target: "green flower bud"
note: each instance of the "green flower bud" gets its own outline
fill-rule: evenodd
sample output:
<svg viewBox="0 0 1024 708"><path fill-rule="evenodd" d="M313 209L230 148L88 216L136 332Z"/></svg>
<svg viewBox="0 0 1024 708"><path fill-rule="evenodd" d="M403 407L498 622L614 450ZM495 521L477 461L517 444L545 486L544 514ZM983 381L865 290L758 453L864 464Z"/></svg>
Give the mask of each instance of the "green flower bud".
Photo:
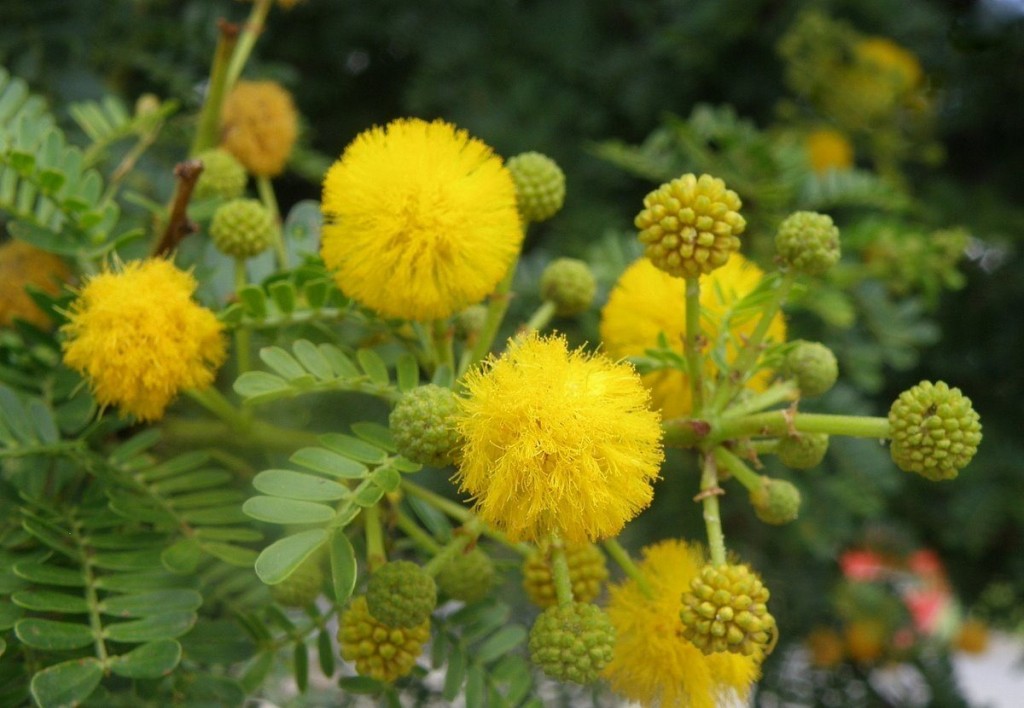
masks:
<svg viewBox="0 0 1024 708"><path fill-rule="evenodd" d="M813 212L795 212L780 224L775 241L778 254L785 263L795 270L811 275L821 275L828 271L839 259L841 255L839 233L830 216Z"/></svg>
<svg viewBox="0 0 1024 708"><path fill-rule="evenodd" d="M785 436L779 440L776 453L781 463L790 468L799 470L810 469L821 463L827 451L829 442L829 435L821 433L799 433L792 436Z"/></svg>
<svg viewBox="0 0 1024 708"><path fill-rule="evenodd" d="M829 348L820 343L801 340L795 344L786 357L782 369L783 376L795 378L802 396L808 398L822 395L832 388L838 377L838 364L835 356Z"/></svg>
<svg viewBox="0 0 1024 708"><path fill-rule="evenodd" d="M570 317L584 312L592 303L596 290L596 280L590 268L584 261L568 258L559 258L548 264L542 275L540 284L541 296L544 300L553 302L556 307L556 314L562 317Z"/></svg>
<svg viewBox="0 0 1024 708"><path fill-rule="evenodd" d="M971 402L958 388L950 388L945 382L922 382L901 394L891 407L889 414L892 441L890 450L893 460L902 470L919 474L933 481L953 479L972 459L982 438L980 419Z"/></svg>
<svg viewBox="0 0 1024 708"><path fill-rule="evenodd" d="M220 206L214 214L210 227L210 233L213 243L221 252L236 258L246 258L260 254L270 246L273 241L277 227L270 213L258 200L241 198L232 200Z"/></svg>
<svg viewBox="0 0 1024 708"><path fill-rule="evenodd" d="M434 579L416 564L408 561L392 561L382 566L372 573L368 582L366 597L370 614L377 620L390 627L412 628L419 625L428 619L436 606L436 585Z"/></svg>
<svg viewBox="0 0 1024 708"><path fill-rule="evenodd" d="M414 667L417 659L430 635L430 618L415 626L406 628L391 627L379 621L369 611L366 597L360 596L353 599L350 605L342 614L339 621L338 638L342 659L354 663L358 673L384 682L391 682L410 673Z"/></svg>
<svg viewBox="0 0 1024 708"><path fill-rule="evenodd" d="M699 576L691 581L691 591L684 593L680 618L683 624L683 636L688 639L704 653L728 652L761 657L774 640L776 625L774 618L768 611L766 605L770 594L757 575L746 565L729 564L718 566L706 565Z"/></svg>
<svg viewBox="0 0 1024 708"><path fill-rule="evenodd" d="M644 197L644 208L633 221L639 230L639 240L645 247L645 254L655 266L673 276L691 278L708 273L724 265L740 245L739 235L745 230L746 222L739 212L742 203L735 192L727 189L723 180L706 175L687 174L662 185Z"/></svg>
<svg viewBox="0 0 1024 708"><path fill-rule="evenodd" d="M611 660L615 636L614 628L608 616L597 605L576 602L569 604L550 607L539 616L530 632L529 645L531 660L550 677L560 681L569 681L581 684L587 684L597 680L601 672Z"/></svg>
<svg viewBox="0 0 1024 708"><path fill-rule="evenodd" d="M522 218L528 222L541 222L550 218L561 209L565 199L565 176L558 164L550 158L538 152L526 152L510 158L506 165L511 174L515 183L518 207Z"/></svg>
<svg viewBox="0 0 1024 708"><path fill-rule="evenodd" d="M455 423L458 413L457 397L449 388L428 384L406 391L389 415L389 425L399 454L414 462L434 467L444 467L451 463L459 441Z"/></svg>
<svg viewBox="0 0 1024 708"><path fill-rule="evenodd" d="M297 568L290 576L280 583L270 586L270 593L274 600L279 604L291 607L306 607L312 603L318 598L323 586L324 578L320 555L316 554L314 558L309 558Z"/></svg>
<svg viewBox="0 0 1024 708"><path fill-rule="evenodd" d="M457 334L468 340L474 340L483 329L486 321L488 308L482 304L477 304L468 307L456 314L454 320Z"/></svg>
<svg viewBox="0 0 1024 708"><path fill-rule="evenodd" d="M468 603L473 603L487 596L494 582L495 576L495 567L488 555L477 547L469 552L456 555L443 566L436 577L439 590L450 598Z"/></svg>
<svg viewBox="0 0 1024 708"><path fill-rule="evenodd" d="M762 477L760 486L749 492L749 498L757 517L763 522L774 525L783 525L792 521L798 517L801 503L801 496L799 490L790 482L783 480Z"/></svg>
<svg viewBox="0 0 1024 708"><path fill-rule="evenodd" d="M196 198L219 197L226 199L234 199L239 197L243 194L248 178L245 168L232 154L220 148L215 148L196 155L203 164L203 169L195 185L193 193Z"/></svg>

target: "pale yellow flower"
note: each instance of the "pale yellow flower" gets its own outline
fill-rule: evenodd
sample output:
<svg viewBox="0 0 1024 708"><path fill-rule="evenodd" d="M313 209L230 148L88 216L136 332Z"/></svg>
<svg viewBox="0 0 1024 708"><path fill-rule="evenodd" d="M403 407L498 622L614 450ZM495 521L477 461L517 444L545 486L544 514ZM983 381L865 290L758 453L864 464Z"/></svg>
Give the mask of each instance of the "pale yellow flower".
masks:
<svg viewBox="0 0 1024 708"><path fill-rule="evenodd" d="M618 358L644 354L646 350L657 346L659 335L663 333L672 348L682 355L685 335L685 282L656 268L646 259L640 259L627 268L613 289L603 310L600 328L601 338L609 355ZM744 338L752 334L760 315L756 311L740 315L733 312L733 306L757 287L763 275L761 268L735 253L724 266L701 278L701 326L705 338L712 347L723 335L730 335L724 346L726 360L731 363L737 357ZM677 369L663 369L644 375L644 382L651 390L653 404L660 409L665 419L689 414L692 405L688 377ZM786 331L783 315L777 314L772 320L765 342L780 343L785 341ZM745 384L753 391L764 390L772 378L772 371L757 371ZM719 372L710 357L705 359L705 376L712 377ZM728 322L729 332L722 332L723 322Z"/></svg>
<svg viewBox="0 0 1024 708"><path fill-rule="evenodd" d="M98 402L104 406L117 405L121 411L148 422L161 418L167 405L182 390L209 386L226 355L221 325L214 313L191 300L196 284L194 278L161 258L126 263L120 270L102 273L89 279L72 305L69 324L65 325L64 362L85 375Z"/></svg>

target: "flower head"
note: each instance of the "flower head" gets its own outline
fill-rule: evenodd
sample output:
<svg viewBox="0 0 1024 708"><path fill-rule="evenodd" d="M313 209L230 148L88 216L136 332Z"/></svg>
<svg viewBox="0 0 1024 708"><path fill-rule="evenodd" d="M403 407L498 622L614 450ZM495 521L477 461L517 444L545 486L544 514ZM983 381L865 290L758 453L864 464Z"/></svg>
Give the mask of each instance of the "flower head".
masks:
<svg viewBox="0 0 1024 708"><path fill-rule="evenodd" d="M569 351L565 338L529 336L512 344L502 357L492 361L487 369L470 373L466 378L468 398L461 402L464 413L458 425L465 441L457 480L475 499L479 516L502 529L514 540L537 540L558 531L569 544L613 536L653 499L652 484L663 458L659 416L648 409L648 395L635 372L628 365L615 363L601 355L589 355L579 350Z"/></svg>
<svg viewBox="0 0 1024 708"><path fill-rule="evenodd" d="M101 405L118 405L121 411L146 421L159 419L172 399L182 389L208 387L226 354L221 325L214 314L190 299L197 285L194 278L163 259L128 262L119 272L106 272L92 277L82 289L72 308L69 324L65 325L64 361L70 367L83 373L89 378L94 395Z"/></svg>
<svg viewBox="0 0 1024 708"><path fill-rule="evenodd" d="M15 240L0 244L0 327L10 326L16 317L41 328L51 328L50 319L24 290L27 285L55 294L59 291L61 284L70 277L70 271L59 257L21 241Z"/></svg>
<svg viewBox="0 0 1024 708"><path fill-rule="evenodd" d="M222 147L235 156L252 175L272 177L282 172L291 153L298 134L298 116L290 93L274 81L239 81L225 100L221 116L221 135Z"/></svg>
<svg viewBox="0 0 1024 708"><path fill-rule="evenodd" d="M404 119L360 133L325 175L322 207L326 218L322 234L322 254L343 292L385 316L421 320L443 318L486 297L502 279L517 255L523 237L512 176L488 146L446 122Z"/></svg>
<svg viewBox="0 0 1024 708"><path fill-rule="evenodd" d="M837 130L822 128L810 132L805 139L805 146L812 169L818 173L824 173L830 170L845 170L851 168L854 162L854 153L852 145L845 135Z"/></svg>
<svg viewBox="0 0 1024 708"><path fill-rule="evenodd" d="M746 220L738 213L742 202L735 192L727 188L723 180L707 175L686 174L662 185L644 198L644 208L633 221L639 230L639 239L645 246L645 254L657 267L674 276L683 277L697 277L722 267L740 246L739 235L745 230Z"/></svg>
<svg viewBox="0 0 1024 708"><path fill-rule="evenodd" d="M747 656L731 653L706 654L682 636L684 630L680 615L683 593L689 591L692 580L698 577L705 561L700 549L677 540L668 540L646 548L640 570L652 593L649 597L633 578L611 588L607 611L616 630L616 642L612 660L603 673L613 690L626 698L648 705L712 708L732 696L744 698L759 675L760 655Z"/></svg>
<svg viewBox="0 0 1024 708"><path fill-rule="evenodd" d="M671 347L681 354L685 334L685 280L671 276L655 267L646 259L640 259L626 269L613 289L602 313L600 335L609 355L615 357L642 355L648 349L658 346L659 335L663 333ZM752 333L758 321L756 313L739 315L733 312L734 305L758 286L763 274L762 270L738 254L734 254L727 264L701 279L701 327L705 337L713 346L724 338L724 352L727 361L732 362L738 355L743 339ZM651 390L653 404L661 410L665 419L689 414L692 404L687 376L676 369L663 369L644 375L644 382ZM765 341L779 343L785 340L785 321L780 313L771 322ZM747 388L756 391L764 390L772 376L771 371L763 370L754 373L747 382ZM708 357L704 375L713 377L718 370ZM728 323L728 331L723 331L724 323Z"/></svg>

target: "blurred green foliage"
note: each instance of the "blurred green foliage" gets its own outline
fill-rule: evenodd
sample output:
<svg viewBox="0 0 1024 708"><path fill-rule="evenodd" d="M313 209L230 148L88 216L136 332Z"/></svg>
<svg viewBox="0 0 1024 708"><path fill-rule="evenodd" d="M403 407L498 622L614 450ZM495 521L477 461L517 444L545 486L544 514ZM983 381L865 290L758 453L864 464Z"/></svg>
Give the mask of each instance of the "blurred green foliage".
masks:
<svg viewBox="0 0 1024 708"><path fill-rule="evenodd" d="M593 261L604 291L636 254L629 221L652 184L692 169L721 175L748 202L751 240L763 258L775 224L795 207L835 211L847 237L848 260L828 284L812 288L791 318L792 335L823 340L835 348L851 384L836 390L816 408L868 414L883 412L899 391L924 378L944 379L970 395L985 424L985 440L975 461L956 483L934 486L895 472L882 449L867 442L836 442L813 482L789 475L805 494L805 510L796 524L764 533L743 501L726 499L724 514L739 551L764 571L786 642L832 612L821 590L837 579L836 556L876 525L897 527L912 543L937 549L966 605L973 605L995 582L1024 587L1023 440L1019 430L1024 381L1019 365L1024 323L1017 310L1024 299L1024 180L1024 141L1019 140L1024 97L1024 14L985 12L986 3L871 0L651 0L493 0L308 0L289 11L275 11L248 74L280 79L293 91L305 121L304 147L280 190L284 207L318 195L321 169L363 128L403 115L443 117L483 138L504 155L539 149L559 161L568 178L567 208L527 243L516 306L526 312L543 263L554 255L575 255ZM165 166L181 156L213 51L218 17L240 22L248 8L226 0L5 0L0 7L0 63L50 99L62 128L77 130L64 106L113 93L128 105L146 92L188 108L170 119L165 134L178 139L180 154L165 144L139 166L153 183L169 184ZM779 100L793 100L777 45L798 17L809 8L842 20L866 35L889 36L919 57L936 110L930 138L944 149L942 165L902 162L900 185L882 182L861 164L837 186L809 173L797 146L776 130L807 117ZM634 542L660 537L658 519L673 518L689 497L658 494L654 507L629 532ZM574 338L596 340L595 313L569 331ZM45 355L25 343L25 359ZM207 692L217 694L216 677L207 676ZM967 261L953 267L965 245Z"/></svg>

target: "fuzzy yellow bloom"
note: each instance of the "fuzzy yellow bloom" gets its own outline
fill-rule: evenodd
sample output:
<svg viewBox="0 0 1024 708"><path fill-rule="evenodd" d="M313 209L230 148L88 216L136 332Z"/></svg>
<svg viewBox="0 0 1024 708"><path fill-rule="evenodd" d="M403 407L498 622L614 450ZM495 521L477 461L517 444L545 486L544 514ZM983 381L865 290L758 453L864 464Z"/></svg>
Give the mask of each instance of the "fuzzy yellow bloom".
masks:
<svg viewBox="0 0 1024 708"><path fill-rule="evenodd" d="M272 177L282 172L295 144L298 132L298 116L291 94L275 81L239 81L226 98L221 112L221 146L237 158L252 175Z"/></svg>
<svg viewBox="0 0 1024 708"><path fill-rule="evenodd" d="M51 320L35 303L25 291L25 286L31 286L55 295L71 273L60 257L21 241L10 241L0 244L0 327L10 326L16 317L41 328L52 328Z"/></svg>
<svg viewBox="0 0 1024 708"><path fill-rule="evenodd" d="M832 170L845 170L853 166L854 151L852 145L843 133L832 129L823 128L809 132L805 139L805 146L812 168L815 172L822 173Z"/></svg>
<svg viewBox="0 0 1024 708"><path fill-rule="evenodd" d="M515 185L510 173L488 146L447 122L404 119L365 131L355 138L325 176L322 207L326 219L322 234L322 254L343 292L384 316L424 321L446 317L485 298L505 275L520 249L522 229L516 203Z"/></svg>
<svg viewBox="0 0 1024 708"><path fill-rule="evenodd" d="M67 365L87 376L96 399L103 406L117 405L122 412L146 421L159 420L170 401L183 389L208 387L226 356L221 324L211 311L190 299L196 287L194 277L162 259L129 262L116 272L106 272L90 278L72 306L69 323L65 327L64 360Z"/></svg>
<svg viewBox="0 0 1024 708"><path fill-rule="evenodd" d="M627 268L614 287L602 312L600 333L608 355L618 358L644 354L645 350L657 346L659 334L663 333L672 348L682 355L685 336L685 282L656 268L646 259L640 259ZM727 362L733 362L737 356L744 338L753 333L759 317L756 311L741 315L733 312L733 306L758 286L763 274L760 268L737 253L724 266L701 278L701 329L711 347L726 333L722 332L723 323L728 321L729 338L724 347ZM665 419L689 414L692 406L688 378L676 369L663 369L644 376L644 382L651 389L653 405L660 409ZM785 320L778 313L770 325L765 342L782 343L786 336ZM772 376L772 371L760 370L747 381L747 388L756 391L764 390ZM717 366L707 357L704 375L711 378L718 373Z"/></svg>
<svg viewBox="0 0 1024 708"><path fill-rule="evenodd" d="M689 591L691 581L698 576L706 560L700 549L677 540L667 540L646 548L640 570L651 590L648 597L633 578L611 588L607 611L617 633L612 660L602 673L614 691L628 699L662 707L711 708L737 699L744 700L760 673L761 656L746 656L726 652L707 655L683 637L683 627L680 617L683 593Z"/></svg>
<svg viewBox="0 0 1024 708"><path fill-rule="evenodd" d="M663 457L659 416L648 408L648 395L632 367L578 350L570 351L564 337L541 338L531 335L511 344L502 357L491 361L485 370L468 373L465 381L468 397L460 403L463 410L458 427L466 442L456 478L463 490L473 495L479 517L505 531L513 540L539 540L556 531L569 543L577 544L617 534L624 525L652 501L652 486Z"/></svg>
<svg viewBox="0 0 1024 708"><path fill-rule="evenodd" d="M863 64L883 73L890 77L897 83L899 90L904 91L914 88L919 84L923 76L922 68L916 56L905 48L885 37L869 37L862 40L855 45L855 55L857 60Z"/></svg>

